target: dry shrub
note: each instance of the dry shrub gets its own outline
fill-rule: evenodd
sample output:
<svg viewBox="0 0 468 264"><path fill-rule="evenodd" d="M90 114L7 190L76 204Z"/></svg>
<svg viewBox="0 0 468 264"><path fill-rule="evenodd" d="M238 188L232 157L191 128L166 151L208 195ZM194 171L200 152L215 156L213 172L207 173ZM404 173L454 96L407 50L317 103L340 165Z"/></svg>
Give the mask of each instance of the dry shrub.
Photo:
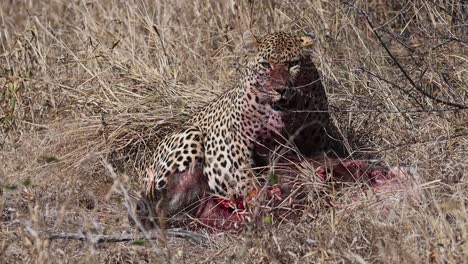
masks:
<svg viewBox="0 0 468 264"><path fill-rule="evenodd" d="M468 7L464 2L423 0L411 1L165 1L41 1L5 1L0 8L0 169L1 201L0 258L7 262L119 262L162 261L170 258L212 262L293 262L297 261L394 262L460 262L467 258L467 194L466 177L468 144L467 105L467 40ZM421 183L430 182L423 204L416 208L395 208L394 216L385 220L375 217L370 208L371 200L351 210L321 209L320 196L312 195L298 222L247 231L241 235L212 235L209 246L194 246L181 241L172 242L165 246L167 253L155 252L154 247L125 244L97 246L91 243L47 241L34 233L44 229L83 230L98 233L109 233L127 224L122 193L113 189L115 182L101 161L108 160L114 165L122 182L132 190L138 190L138 181L158 140L185 120L192 111L229 87L235 80L241 34L248 28L259 34L280 30L295 32L315 32L318 38L314 51L314 59L330 98L332 111L344 135L351 140L355 154L380 159L391 165L410 165L417 168ZM341 203L349 204L345 193L333 193Z"/></svg>

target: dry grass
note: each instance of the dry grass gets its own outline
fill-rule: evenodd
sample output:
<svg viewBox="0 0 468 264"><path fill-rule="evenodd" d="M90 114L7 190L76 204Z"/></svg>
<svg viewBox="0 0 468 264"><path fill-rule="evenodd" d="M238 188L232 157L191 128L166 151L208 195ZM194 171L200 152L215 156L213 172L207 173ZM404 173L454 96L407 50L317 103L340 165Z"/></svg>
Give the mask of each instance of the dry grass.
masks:
<svg viewBox="0 0 468 264"><path fill-rule="evenodd" d="M0 263L47 262L162 262L170 259L189 262L244 262L249 263L346 262L461 263L468 258L467 163L468 143L468 110L458 107L468 104L468 6L461 1L346 1L238 1L165 1L60 1L5 1L0 7L0 251ZM317 210L322 204L311 186L308 204L298 222L255 228L238 235L210 235L208 245L195 245L175 239L166 243L115 243L96 245L90 242L46 240L37 233L46 230L84 231L99 234L116 234L128 227L121 183L131 191L138 190L138 177L159 138L186 118L191 111L228 87L234 77L241 33L249 28L260 34L277 30L294 32L313 31L319 36L314 56L341 129L352 142L357 154L379 158L391 165L407 164L417 168L421 183L436 181L426 190L423 203L419 207L396 206L389 217L379 217L372 213L372 200L348 207L353 202L344 194L331 197L346 205L340 209ZM115 178L105 167L105 159L117 169Z"/></svg>

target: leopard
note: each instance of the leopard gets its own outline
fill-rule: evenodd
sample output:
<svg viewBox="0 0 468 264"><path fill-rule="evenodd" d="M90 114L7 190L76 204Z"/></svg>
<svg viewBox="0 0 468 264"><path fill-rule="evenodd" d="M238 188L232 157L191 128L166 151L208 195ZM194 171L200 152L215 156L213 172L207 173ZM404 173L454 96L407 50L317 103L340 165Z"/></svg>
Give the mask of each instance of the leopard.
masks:
<svg viewBox="0 0 468 264"><path fill-rule="evenodd" d="M253 168L259 163L256 159L259 146L269 146L272 138L287 141L284 136L289 113L285 110L294 98L298 96L297 92L286 98L301 72L302 64L307 65L311 48L316 40L312 34L293 34L281 31L257 37L249 31L243 34L243 46L248 55L238 81L235 85L194 113L192 117L177 130L163 138L154 151L153 163L148 170L144 182L144 198L147 202L138 209L148 215L150 211L164 212L167 217L175 215L183 210L188 211L194 215L214 218L221 214L222 218L240 222L244 217L232 217L233 209L245 208L245 204L231 206L228 212L215 209L220 202L214 202L213 197L217 201L239 201L239 197L247 197L258 189L261 184ZM312 116L315 122L328 121L328 117L319 113ZM314 102L319 102L321 106L327 103L325 93L318 95L325 98L314 98ZM214 225L219 229L231 228L231 225L213 223L208 221L207 225ZM201 205L201 201L208 201ZM326 144L320 141L318 144Z"/></svg>
<svg viewBox="0 0 468 264"><path fill-rule="evenodd" d="M282 138L278 141L278 137L271 137L266 136L261 139L261 144L257 144L255 152L255 161L258 166L267 166L272 163L271 159L273 150L279 146L282 146L283 156L300 156L308 158L337 158L341 159L350 158L352 151L350 141L339 128L332 113L327 94L321 75L310 54L305 55L299 59L300 69L297 75L286 91L281 100L276 105L283 113L283 119L287 121L282 132Z"/></svg>

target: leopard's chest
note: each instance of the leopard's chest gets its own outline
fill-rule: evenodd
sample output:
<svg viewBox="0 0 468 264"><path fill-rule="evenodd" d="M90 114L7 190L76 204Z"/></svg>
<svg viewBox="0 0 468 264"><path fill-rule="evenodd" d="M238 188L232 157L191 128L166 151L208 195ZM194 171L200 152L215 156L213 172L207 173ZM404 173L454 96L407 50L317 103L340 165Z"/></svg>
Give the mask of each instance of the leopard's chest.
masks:
<svg viewBox="0 0 468 264"><path fill-rule="evenodd" d="M231 190L238 191L239 186L252 177L249 171L253 164L252 156L254 148L260 133L265 130L268 125L271 118L271 107L266 106L258 103L255 97L249 96L245 93L238 92L235 96L231 94L224 95L220 100L212 103L205 108L203 112L198 113L191 121L192 125L196 125L203 134L204 158L204 174L209 180L210 189L215 193L225 195Z"/></svg>

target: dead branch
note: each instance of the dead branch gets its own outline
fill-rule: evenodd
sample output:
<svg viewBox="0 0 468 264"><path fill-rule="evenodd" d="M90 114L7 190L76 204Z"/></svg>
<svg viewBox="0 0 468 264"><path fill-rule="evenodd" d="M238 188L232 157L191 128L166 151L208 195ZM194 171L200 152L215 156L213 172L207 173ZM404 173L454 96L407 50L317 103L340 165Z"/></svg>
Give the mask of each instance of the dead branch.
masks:
<svg viewBox="0 0 468 264"><path fill-rule="evenodd" d="M418 99L416 98L408 91L402 87L401 87L395 83L388 80L380 76L369 71L364 68L361 68L361 70L378 79L382 81L395 87L407 95L414 100L414 102L420 106L422 108L420 109L425 109L424 107Z"/></svg>
<svg viewBox="0 0 468 264"><path fill-rule="evenodd" d="M88 234L83 232L79 233L67 232L53 232L49 231L43 233L43 237L50 240L64 239L71 240L89 241L98 244L102 243L121 242L133 241L142 240L157 240L161 239L161 233L158 231L149 232L149 235L141 234L131 234L109 235ZM188 231L175 229L171 229L164 231L167 237L174 238L181 238L190 241L190 242L198 245L202 244L206 244L206 237L196 233Z"/></svg>
<svg viewBox="0 0 468 264"><path fill-rule="evenodd" d="M464 138L468 137L468 133L459 133L461 134L457 134L449 136L445 136L436 140L432 139L426 139L418 140L414 139L410 141L392 145L384 148L378 151L379 152L383 152L392 150L403 147L409 147L417 144L421 144L440 143L444 143L450 140L454 140L458 138Z"/></svg>
<svg viewBox="0 0 468 264"><path fill-rule="evenodd" d="M293 110L290 112L301 113L356 113L367 113L390 114L406 114L429 113L435 113L435 114L447 112L452 112L457 113L464 110L458 109L413 109L391 110L369 109L342 109L336 108L336 110Z"/></svg>
<svg viewBox="0 0 468 264"><path fill-rule="evenodd" d="M392 60L403 75L411 85L415 89L422 94L428 98L439 103L454 107L461 109L468 109L467 105L460 104L458 103L452 102L438 98L428 93L422 88L410 77L408 73L405 69L389 49L377 31L368 14L368 13L362 10L353 4L347 1L344 2L358 11L357 12L364 16L373 33L376 37L386 52Z"/></svg>

